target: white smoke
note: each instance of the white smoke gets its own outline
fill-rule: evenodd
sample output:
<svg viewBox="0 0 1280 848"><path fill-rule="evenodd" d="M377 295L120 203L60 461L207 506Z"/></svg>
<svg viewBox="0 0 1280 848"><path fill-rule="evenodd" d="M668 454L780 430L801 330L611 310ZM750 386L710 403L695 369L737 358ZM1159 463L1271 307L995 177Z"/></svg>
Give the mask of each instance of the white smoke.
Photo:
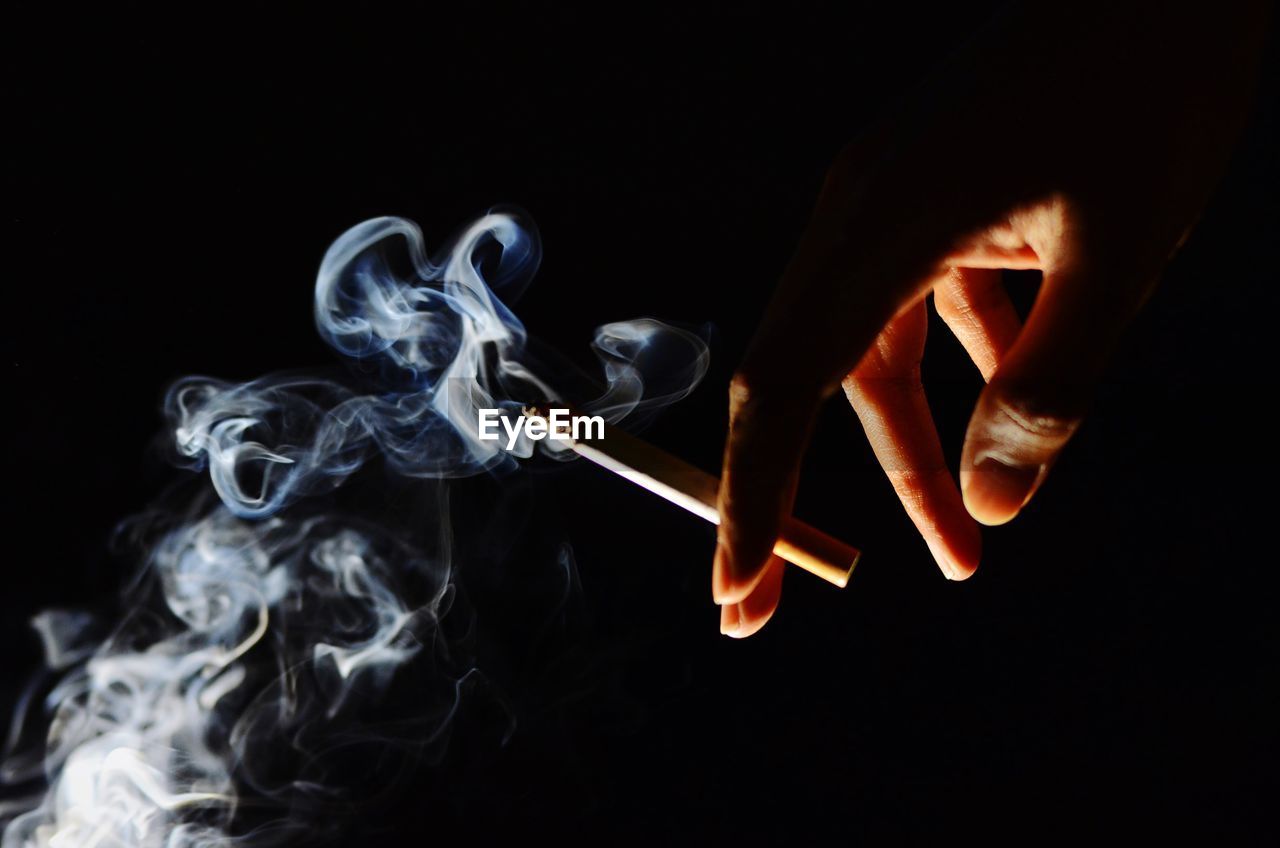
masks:
<svg viewBox="0 0 1280 848"><path fill-rule="evenodd" d="M195 377L179 381L166 395L165 412L181 465L206 471L214 494L167 500L125 528L140 550L140 576L129 589L124 617L96 644L89 618L74 612L44 612L33 620L56 683L16 719L0 778L12 785L45 784L34 797L9 803L2 848L108 846L207 847L291 839L312 825L298 810L345 789L323 765L333 739L409 745L419 752L443 741L465 689L479 674L468 652L446 633L449 620L461 614L449 513L445 478L508 470L534 449L526 439L511 454L477 436L477 410L563 399L527 355L525 329L499 296L514 299L531 279L541 254L536 233L513 212L491 212L467 227L437 262L428 259L418 227L402 218L380 218L357 225L336 241L324 257L315 286L315 320L322 338L359 366L355 379L279 374L240 384ZM707 347L696 335L648 319L602 326L593 344L606 376L599 396L576 405L611 420L688 395L707 369ZM418 532L316 499L341 486L375 457L397 478L418 478L431 510L411 517ZM413 678L414 709L394 732L365 728L358 713L406 676ZM40 757L23 748L26 728L42 723L38 710L48 719Z"/></svg>

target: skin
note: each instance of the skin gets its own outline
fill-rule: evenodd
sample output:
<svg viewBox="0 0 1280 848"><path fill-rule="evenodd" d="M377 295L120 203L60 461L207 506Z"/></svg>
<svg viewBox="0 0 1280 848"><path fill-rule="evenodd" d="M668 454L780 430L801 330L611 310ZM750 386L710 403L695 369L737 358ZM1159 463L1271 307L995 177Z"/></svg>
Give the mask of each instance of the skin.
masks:
<svg viewBox="0 0 1280 848"><path fill-rule="evenodd" d="M878 459L944 575L958 581L973 575L982 554L979 524L998 525L1013 519L1037 491L1081 420L1112 348L1198 217L1222 173L1248 114L1270 4L1162 4L1131 2L1014 8L957 55L935 82L915 94L898 113L842 152L833 163L807 228L730 388L730 423L720 489L720 526L711 583L724 634L740 638L756 633L778 608L784 563L770 553L780 521L792 508L799 466L818 407L841 390L857 414ZM987 380L968 425L957 483L945 464L920 377L930 292L936 309ZM1001 268L1041 271L1042 285L1024 326L1000 283Z"/></svg>

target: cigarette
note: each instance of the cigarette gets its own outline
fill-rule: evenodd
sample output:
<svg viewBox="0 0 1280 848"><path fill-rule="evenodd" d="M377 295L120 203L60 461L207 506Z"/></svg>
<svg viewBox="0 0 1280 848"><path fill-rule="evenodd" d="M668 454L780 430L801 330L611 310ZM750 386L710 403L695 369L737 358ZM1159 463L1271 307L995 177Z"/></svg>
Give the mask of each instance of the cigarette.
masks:
<svg viewBox="0 0 1280 848"><path fill-rule="evenodd" d="M615 427L604 425L602 438L579 439L569 437L567 433L561 436L578 455L715 524L720 523L717 501L719 478ZM860 556L859 550L793 517L788 517L783 521L772 551L784 560L840 588L845 587ZM549 419L549 406L525 408L526 417Z"/></svg>

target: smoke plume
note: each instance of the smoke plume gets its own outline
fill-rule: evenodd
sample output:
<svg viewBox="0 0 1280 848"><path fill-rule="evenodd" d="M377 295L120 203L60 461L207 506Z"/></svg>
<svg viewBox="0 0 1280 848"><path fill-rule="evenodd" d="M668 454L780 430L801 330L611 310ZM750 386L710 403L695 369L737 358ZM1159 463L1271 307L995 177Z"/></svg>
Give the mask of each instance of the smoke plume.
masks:
<svg viewBox="0 0 1280 848"><path fill-rule="evenodd" d="M594 397L560 395L568 371L541 367L529 353L525 329L509 307L531 280L541 258L537 233L517 212L493 211L470 224L438 258L429 257L417 226L401 218L379 218L354 226L329 248L316 278L314 312L318 333L352 365L343 378L314 373L274 374L240 384L201 376L181 379L165 395L164 413L176 463L198 474L118 531L138 567L117 621L105 622L68 609L43 612L32 621L44 647L46 672L32 687L14 719L0 778L29 795L6 803L3 848L106 846L193 848L318 838L326 800L350 795L337 766L369 751L366 762L414 765L440 755L460 705L488 684L476 664L470 636L483 616L464 600L465 571L450 519L450 478L518 473L518 461L555 445L523 440L513 448L477 437L477 410L563 400L613 421L687 396L706 370L708 349L697 335L648 319L607 324L592 342L604 374ZM409 493L409 510L386 510L386 494L370 498L369 488Z"/></svg>

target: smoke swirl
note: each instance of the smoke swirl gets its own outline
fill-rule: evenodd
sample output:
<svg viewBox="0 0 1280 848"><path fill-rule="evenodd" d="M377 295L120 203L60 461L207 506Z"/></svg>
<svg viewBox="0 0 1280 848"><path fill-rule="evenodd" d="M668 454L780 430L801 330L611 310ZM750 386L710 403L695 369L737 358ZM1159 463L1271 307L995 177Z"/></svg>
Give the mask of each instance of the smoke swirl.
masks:
<svg viewBox="0 0 1280 848"><path fill-rule="evenodd" d="M34 688L13 727L0 778L15 787L39 787L30 797L8 803L2 847L155 846L190 848L317 838L317 806L350 790L335 774L333 751L370 748L381 763L390 747L420 761L445 743L454 714L472 690L485 685L467 640L472 613L459 591L461 571L449 516L448 478L511 471L535 449L526 439L509 452L477 435L477 410L564 399L528 354L525 328L507 305L530 283L541 256L538 236L515 212L492 212L471 223L438 259L429 259L418 227L402 218L377 218L351 228L326 252L315 284L315 323L322 338L356 367L342 380L314 374L275 374L238 384L200 376L181 379L165 394L164 411L179 465L206 473L212 490L166 500L121 527L140 564L120 617L96 643L94 624L85 614L51 610L34 618L52 685ZM687 396L707 370L707 348L699 337L649 318L600 327L593 344L605 377L598 397L573 399L581 409L613 420ZM323 497L346 484L375 458L394 480L412 481L429 507L406 523ZM370 709L384 710L376 728L364 720ZM44 729L43 742L31 743L31 728ZM413 708L396 716L400 700Z"/></svg>

